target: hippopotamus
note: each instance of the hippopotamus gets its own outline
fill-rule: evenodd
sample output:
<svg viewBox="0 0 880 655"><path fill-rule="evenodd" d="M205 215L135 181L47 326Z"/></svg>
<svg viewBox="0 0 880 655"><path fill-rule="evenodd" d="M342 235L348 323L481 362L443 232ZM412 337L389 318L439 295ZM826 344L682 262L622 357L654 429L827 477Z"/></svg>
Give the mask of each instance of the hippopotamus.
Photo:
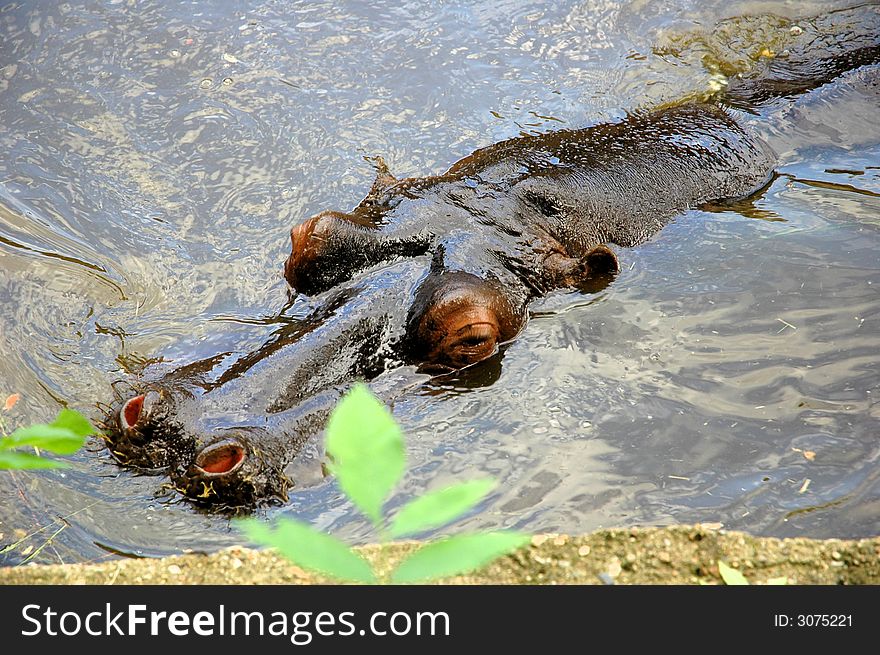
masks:
<svg viewBox="0 0 880 655"><path fill-rule="evenodd" d="M292 227L284 275L293 292L313 298L312 313L277 330L258 350L237 357L224 353L137 384L114 403L105 419L106 439L117 460L131 467L168 472L175 489L205 504L248 506L274 498L283 500L292 483L283 470L311 435L318 433L345 385L357 379L368 380L406 364L427 375L447 374L492 358L525 328L528 302L557 288L594 291L610 283L618 269L621 250L643 243L686 209L748 197L763 188L773 177L776 154L742 119L819 86L852 68L880 60L880 13L867 6L799 22L800 30L784 58L772 59L731 80L721 93L635 112L616 122L514 138L477 150L438 175L396 180L380 157L376 159L377 176L365 198L350 211L325 210Z"/></svg>

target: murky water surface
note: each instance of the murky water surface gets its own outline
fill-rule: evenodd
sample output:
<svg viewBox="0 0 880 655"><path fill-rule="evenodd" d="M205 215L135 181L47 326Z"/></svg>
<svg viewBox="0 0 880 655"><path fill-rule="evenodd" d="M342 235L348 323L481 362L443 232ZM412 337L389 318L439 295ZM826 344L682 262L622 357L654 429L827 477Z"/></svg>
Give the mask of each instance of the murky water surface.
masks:
<svg viewBox="0 0 880 655"><path fill-rule="evenodd" d="M705 35L723 18L771 11L789 18L817 13L842 3L733 1L395 2L159 2L13 3L0 9L0 395L19 391L24 398L7 418L12 425L52 419L62 403L96 415L95 402L108 400L127 363L160 357L182 363L223 351L253 349L272 330L289 298L280 273L290 225L321 209L354 206L374 176L363 156L383 155L398 177L437 173L478 147L525 132L582 126L705 89L711 74L701 62L706 46L674 38L695 28ZM497 492L459 527L581 532L600 527L707 521L758 534L857 537L880 532L880 131L877 71L863 71L802 99L788 122L755 121L780 155L779 176L759 198L721 211L689 211L645 245L620 252L624 272L600 294L557 293L533 305L530 325L502 358L496 382L408 394L394 405L408 436L409 476L394 503L443 484L492 474L501 481ZM102 451L80 453L69 471L0 475L0 544L13 544L0 557L2 562L96 560L117 552L146 555L218 548L240 540L225 517L202 514L172 495L156 494L158 480L121 471ZM351 541L369 541L371 532L330 481L312 478L270 515L294 514ZM305 458L303 480L316 468Z"/></svg>

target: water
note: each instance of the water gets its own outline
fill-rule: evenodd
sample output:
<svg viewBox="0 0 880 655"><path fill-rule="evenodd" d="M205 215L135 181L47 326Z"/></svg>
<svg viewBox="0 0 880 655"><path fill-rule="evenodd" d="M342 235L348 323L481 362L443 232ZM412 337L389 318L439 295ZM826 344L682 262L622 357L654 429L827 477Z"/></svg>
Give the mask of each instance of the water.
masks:
<svg viewBox="0 0 880 655"><path fill-rule="evenodd" d="M110 386L133 362L160 359L177 363L260 344L290 300L281 273L290 225L321 209L353 207L373 181L367 156L382 155L398 177L437 173L478 147L525 132L586 125L707 88L710 77L699 47L665 48L688 29L706 33L723 18L770 11L786 16L810 15L846 3L737 1L421 3L393 2L214 3L14 3L0 9L0 396L19 391L23 398L8 419L13 425L50 420L63 403L95 416L95 403L111 398ZM599 294L556 293L534 304L528 328L504 355L497 381L487 386L456 385L404 396L393 409L405 428L410 472L391 508L426 489L490 474L500 481L495 493L455 529L513 527L536 531L581 532L603 527L707 521L761 535L833 537L874 536L880 527L880 370L877 365L880 312L880 134L876 72L849 77L800 101L791 122L757 124L781 156L779 175L762 196L729 208L687 212L646 245L621 252L622 274ZM69 471L0 475L0 544L16 543L0 560L63 562L219 548L240 541L225 517L203 514L158 488L158 480L121 471L98 449L76 455ZM330 480L319 479L313 454L300 465L306 483L267 515L294 514L355 543L370 540L371 532Z"/></svg>

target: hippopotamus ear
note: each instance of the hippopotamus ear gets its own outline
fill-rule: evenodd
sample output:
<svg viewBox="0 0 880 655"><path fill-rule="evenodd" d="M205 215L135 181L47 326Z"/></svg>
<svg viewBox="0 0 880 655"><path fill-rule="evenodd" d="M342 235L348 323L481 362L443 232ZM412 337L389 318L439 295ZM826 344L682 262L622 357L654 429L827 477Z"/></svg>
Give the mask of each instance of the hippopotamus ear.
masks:
<svg viewBox="0 0 880 655"><path fill-rule="evenodd" d="M571 285L582 292L591 293L597 293L603 290L611 282L613 275L619 271L619 263L617 257L613 251L605 245L599 245L594 247L580 259L578 268L580 277Z"/></svg>
<svg viewBox="0 0 880 655"><path fill-rule="evenodd" d="M584 291L599 291L609 283L611 276L619 270L619 264L616 256L612 250L605 245L597 245L579 258L572 257L562 252L556 251L550 253L542 262L545 283L548 289L557 288L578 288Z"/></svg>
<svg viewBox="0 0 880 655"><path fill-rule="evenodd" d="M370 162L374 165L377 174L374 182L366 197L359 203L358 208L365 207L373 207L379 204L382 196L387 190L399 181L392 175L384 159L380 156L374 157L365 157L365 160Z"/></svg>
<svg viewBox="0 0 880 655"><path fill-rule="evenodd" d="M619 263L617 257L613 251L605 245L598 245L593 248L583 257L583 261L586 265L588 275L593 275L612 274L619 271Z"/></svg>

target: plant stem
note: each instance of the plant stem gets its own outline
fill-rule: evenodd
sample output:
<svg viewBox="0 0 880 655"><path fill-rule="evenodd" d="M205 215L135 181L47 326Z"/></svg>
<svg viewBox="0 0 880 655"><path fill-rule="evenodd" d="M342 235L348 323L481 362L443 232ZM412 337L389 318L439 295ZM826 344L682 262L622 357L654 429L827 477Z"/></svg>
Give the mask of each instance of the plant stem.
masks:
<svg viewBox="0 0 880 655"><path fill-rule="evenodd" d="M38 555L46 546L50 544L55 537L62 531L68 527L68 523L63 523L60 528L53 533L48 539L29 555L21 562L18 565L20 566L28 563L32 559Z"/></svg>

